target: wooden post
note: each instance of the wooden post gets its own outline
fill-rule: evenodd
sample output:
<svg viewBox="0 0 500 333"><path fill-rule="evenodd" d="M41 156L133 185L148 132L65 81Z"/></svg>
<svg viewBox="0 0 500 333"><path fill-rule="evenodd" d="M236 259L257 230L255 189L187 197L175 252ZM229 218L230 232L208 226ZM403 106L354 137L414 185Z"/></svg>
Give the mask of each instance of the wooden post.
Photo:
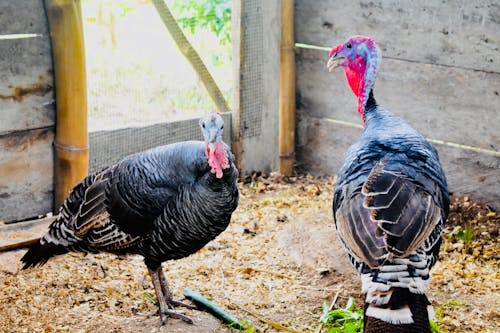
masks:
<svg viewBox="0 0 500 333"><path fill-rule="evenodd" d="M243 38L241 25L242 7L241 0L232 0L232 34L233 56L233 68L234 96L232 115L231 149L235 157L235 165L240 171L242 167L242 139L240 118L241 112L240 87L241 59L243 52Z"/></svg>
<svg viewBox="0 0 500 333"><path fill-rule="evenodd" d="M72 0L45 0L52 44L55 78L55 89L57 116L55 145L54 188L54 203L56 209L62 204L72 188L87 175L88 171L89 152L88 147L87 118L86 75L83 31L80 2Z"/></svg>
<svg viewBox="0 0 500 333"><path fill-rule="evenodd" d="M294 162L295 134L295 70L294 47L294 0L281 0L281 40L280 63L280 86L279 109L279 172L283 175L288 176L292 176Z"/></svg>

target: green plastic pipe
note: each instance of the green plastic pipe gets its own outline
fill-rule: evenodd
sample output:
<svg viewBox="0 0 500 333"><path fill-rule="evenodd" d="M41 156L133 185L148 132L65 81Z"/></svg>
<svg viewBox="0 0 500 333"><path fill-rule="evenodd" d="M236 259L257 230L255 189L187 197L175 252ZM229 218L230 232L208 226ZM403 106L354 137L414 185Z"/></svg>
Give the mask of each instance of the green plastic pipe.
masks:
<svg viewBox="0 0 500 333"><path fill-rule="evenodd" d="M225 323L239 330L244 330L245 328L243 324L242 324L236 319L205 298L198 292L191 288L186 288L183 293L185 297L193 301L200 307L206 310L212 314L216 317L220 319Z"/></svg>

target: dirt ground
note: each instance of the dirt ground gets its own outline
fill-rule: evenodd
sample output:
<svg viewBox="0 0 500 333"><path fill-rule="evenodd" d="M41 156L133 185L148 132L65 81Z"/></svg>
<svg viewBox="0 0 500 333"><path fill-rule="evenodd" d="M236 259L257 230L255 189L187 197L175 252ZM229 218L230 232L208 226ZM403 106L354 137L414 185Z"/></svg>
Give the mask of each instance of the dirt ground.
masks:
<svg viewBox="0 0 500 333"><path fill-rule="evenodd" d="M258 332L279 332L263 321L272 321L297 332L316 332L323 302L330 303L338 292L339 296L336 306L343 307L349 296L354 297L358 306L362 305L359 278L347 260L334 228L331 207L334 178L294 177L288 178L252 176L240 182L241 195L240 204L228 229L198 253L178 261L164 263L165 272L175 295L181 299L183 288L192 287L238 319L245 320ZM155 295L142 258L135 256L122 258L106 254L92 255L70 254L53 259L41 268L19 271L18 260L25 251L21 250L2 254L0 260L0 332L235 332L207 313L193 310L182 310L195 320L193 326L171 318L166 326L161 326L156 307L145 294ZM453 198L450 223L445 232L440 261L432 271L431 289L428 295L437 311L439 327L444 332L497 332L500 325L499 227L500 219L498 214L466 198Z"/></svg>

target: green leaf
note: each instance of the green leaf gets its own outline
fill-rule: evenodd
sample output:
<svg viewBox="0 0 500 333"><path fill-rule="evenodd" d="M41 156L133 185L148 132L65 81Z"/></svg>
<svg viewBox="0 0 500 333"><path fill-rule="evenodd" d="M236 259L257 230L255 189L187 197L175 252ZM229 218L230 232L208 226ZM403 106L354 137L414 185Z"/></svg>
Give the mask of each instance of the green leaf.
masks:
<svg viewBox="0 0 500 333"><path fill-rule="evenodd" d="M323 313L319 320L327 330L328 333L359 333L363 332L363 310L355 308L354 299L350 297L344 309L334 309L329 311L329 306L324 302L322 306ZM454 300L450 300L439 307L436 311L436 318L440 319L441 312L443 308L453 306L462 305L461 302ZM431 320L430 319L431 333L442 333L437 323Z"/></svg>
<svg viewBox="0 0 500 333"><path fill-rule="evenodd" d="M143 293L146 298L147 299L153 303L154 304L156 304L156 302L154 298L147 292L145 292Z"/></svg>
<svg viewBox="0 0 500 333"><path fill-rule="evenodd" d="M182 25L183 28L188 30L191 34L195 34L198 28L207 28L211 31L214 32L219 39L221 45L225 45L231 43L231 11L232 9L231 0L174 0L172 8L176 11L176 15L178 22L185 21ZM187 19L192 19L187 26Z"/></svg>
<svg viewBox="0 0 500 333"><path fill-rule="evenodd" d="M353 298L349 298L345 308L343 309L336 309L329 311L327 305L323 303L323 314L320 319L320 322L323 323L324 327L328 328L328 332L331 333L341 332L354 333L362 332L363 326L363 311L360 309L356 310Z"/></svg>

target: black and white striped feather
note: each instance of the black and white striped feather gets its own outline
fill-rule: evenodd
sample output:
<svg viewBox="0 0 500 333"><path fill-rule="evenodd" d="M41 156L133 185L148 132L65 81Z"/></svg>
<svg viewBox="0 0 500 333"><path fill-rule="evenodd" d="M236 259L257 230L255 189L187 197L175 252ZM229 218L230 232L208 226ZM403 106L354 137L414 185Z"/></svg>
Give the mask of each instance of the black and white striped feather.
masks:
<svg viewBox="0 0 500 333"><path fill-rule="evenodd" d="M223 177L219 179L211 172L207 161L204 142L189 141L155 148L126 158L114 165L88 177L75 187L61 208L57 219L50 225L49 230L26 254L22 259L25 268L45 263L50 257L71 251L94 252L109 252L119 254L139 254L144 256L147 266L155 269L165 260L182 258L195 252L223 231L228 226L232 213L238 205L237 170L233 162L234 158L230 152L229 147L224 146L229 155L229 168L223 171Z"/></svg>
<svg viewBox="0 0 500 333"><path fill-rule="evenodd" d="M414 294L422 295L428 290L429 270L437 260L443 229L448 211L449 203L446 180L434 147L403 120L376 105L371 92L366 108L366 127L360 139L349 148L344 165L339 173L334 193L333 208L336 228L354 266L361 274L363 292L367 294L366 301L369 305L365 314L396 324L412 323L412 315L408 303Z"/></svg>

